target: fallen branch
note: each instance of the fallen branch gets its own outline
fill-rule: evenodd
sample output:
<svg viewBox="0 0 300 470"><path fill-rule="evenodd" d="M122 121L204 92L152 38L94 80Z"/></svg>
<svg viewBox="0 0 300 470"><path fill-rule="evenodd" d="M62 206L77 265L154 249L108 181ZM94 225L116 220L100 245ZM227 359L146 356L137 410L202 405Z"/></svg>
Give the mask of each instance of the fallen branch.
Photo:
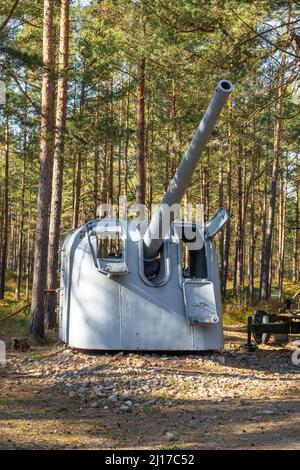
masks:
<svg viewBox="0 0 300 470"><path fill-rule="evenodd" d="M16 315L27 308L29 308L31 304L32 303L27 303L27 304L21 307L16 311L11 313L4 317L0 318L0 321L2 321L10 318Z"/></svg>

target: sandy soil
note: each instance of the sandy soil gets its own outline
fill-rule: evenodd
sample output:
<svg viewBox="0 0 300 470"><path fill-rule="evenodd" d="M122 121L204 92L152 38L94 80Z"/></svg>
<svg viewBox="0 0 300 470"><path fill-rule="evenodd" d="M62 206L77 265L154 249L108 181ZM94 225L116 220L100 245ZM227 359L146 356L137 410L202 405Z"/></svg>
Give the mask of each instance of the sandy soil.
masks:
<svg viewBox="0 0 300 470"><path fill-rule="evenodd" d="M153 354L87 355L75 352L58 343L46 346L32 348L27 354L9 351L7 367L0 367L0 449L300 449L300 368L291 361L292 347L291 343L285 347L278 347L271 343L252 353L247 353L239 348L245 340L245 331L238 327L225 327L226 346L223 354L215 353L192 356L172 356Z"/></svg>

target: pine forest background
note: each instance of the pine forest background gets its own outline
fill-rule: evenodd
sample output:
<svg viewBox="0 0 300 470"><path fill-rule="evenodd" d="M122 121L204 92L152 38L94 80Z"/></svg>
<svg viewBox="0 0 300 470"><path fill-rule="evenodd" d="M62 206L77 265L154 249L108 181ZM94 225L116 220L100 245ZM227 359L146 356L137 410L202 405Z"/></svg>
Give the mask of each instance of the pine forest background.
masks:
<svg viewBox="0 0 300 470"><path fill-rule="evenodd" d="M31 298L32 287L31 331L43 337L42 327L34 321L41 316L42 288L56 288L58 244L69 230L96 216L97 205L108 202L117 205L120 196L127 196L129 203L145 202L148 208L159 201L186 149L219 80L224 78L234 82L235 89L216 127L190 184L183 203L203 203L206 221L223 205L231 214L230 223L216 240L219 254L223 298L240 299L249 304L273 295L281 297L285 281L296 283L300 281L299 250L299 183L300 85L298 76L300 63L300 2L261 0L105 0L75 1L2 0L0 7L0 77L7 102L0 105L0 235L1 243L0 274L0 297L5 299L11 290L16 301ZM62 204L54 222L51 206L51 184L59 209L61 192ZM64 125L64 100L66 107L66 125ZM35 270L37 279L31 283ZM63 173L62 192L60 177Z"/></svg>

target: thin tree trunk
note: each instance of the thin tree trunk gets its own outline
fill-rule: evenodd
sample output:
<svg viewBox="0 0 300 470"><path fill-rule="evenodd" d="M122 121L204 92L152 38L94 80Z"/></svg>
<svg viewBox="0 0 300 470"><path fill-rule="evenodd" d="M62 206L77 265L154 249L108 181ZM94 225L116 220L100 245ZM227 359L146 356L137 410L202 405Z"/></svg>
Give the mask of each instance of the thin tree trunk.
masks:
<svg viewBox="0 0 300 470"><path fill-rule="evenodd" d="M224 267L224 230L221 230L221 232L219 240L219 266L221 286L223 285ZM219 169L219 184L218 188L219 192L219 208L223 207L224 203L224 197L223 193L224 189L224 172L222 164L220 164ZM223 152L223 141L222 143L221 150L221 155Z"/></svg>
<svg viewBox="0 0 300 470"><path fill-rule="evenodd" d="M109 148L109 176L108 195L108 202L112 207L114 203L114 142L112 138L111 137Z"/></svg>
<svg viewBox="0 0 300 470"><path fill-rule="evenodd" d="M261 301L262 283L262 279L263 265L264 259L263 261L265 243L266 239L267 215L267 207L268 185L268 177L269 155L269 148L271 121L271 111L269 106L268 114L267 127L267 133L266 156L264 168L264 187L263 194L262 217L262 240L261 247L262 245L260 264L260 275L259 294L259 298Z"/></svg>
<svg viewBox="0 0 300 470"><path fill-rule="evenodd" d="M114 138L113 127L114 119L113 96L113 78L111 81L111 85L110 89L111 91L110 96L111 94L110 111L110 120L112 128L111 133L112 134L110 138L109 145L109 170L108 179L109 179L108 183L107 202L111 208L111 211L114 207ZM112 251L112 240L110 240L108 251Z"/></svg>
<svg viewBox="0 0 300 470"><path fill-rule="evenodd" d="M208 221L209 219L210 207L210 198L209 181L210 177L209 168L209 158L208 156L208 161L206 166L204 168L204 209L205 221Z"/></svg>
<svg viewBox="0 0 300 470"><path fill-rule="evenodd" d="M154 156L155 137L154 124L154 90L152 90L151 95L151 99L149 105L150 106L149 111L149 120L150 118L149 127L149 132L150 136L149 139L150 143L149 145L148 166L148 175L149 173L148 181L149 187L148 192L149 220L152 216L153 193L153 186ZM150 107L151 109L151 115L150 112Z"/></svg>
<svg viewBox="0 0 300 470"><path fill-rule="evenodd" d="M75 162L74 189L74 197L73 216L73 220L72 227L74 230L77 226L78 228L79 218L80 201L81 193L81 181L82 159L82 152L81 148L78 148L75 155Z"/></svg>
<svg viewBox="0 0 300 470"><path fill-rule="evenodd" d="M233 287L234 291L239 295L241 287L242 251L242 233L243 213L242 215L243 207L242 209L243 204L242 183L242 168L240 160L241 160L241 153L239 154L238 175L238 188L237 207L236 230L235 250L234 275L234 283Z"/></svg>
<svg viewBox="0 0 300 470"><path fill-rule="evenodd" d="M232 149L233 145L232 138L232 103L231 98L229 98L228 109L229 107L228 124L228 145L227 172L227 209L229 213L231 213L232 195ZM230 219L226 225L225 232L224 260L224 273L223 278L222 293L224 297L226 295L228 275L229 275L229 259L230 255L231 233L231 224Z"/></svg>
<svg viewBox="0 0 300 470"><path fill-rule="evenodd" d="M94 157L94 173L93 190L94 204L93 213L95 219L97 215L97 209L99 202L99 155L100 157L99 147L98 143L95 144ZM100 85L98 81L97 86L97 98L96 105L95 122L98 127L99 122L100 108Z"/></svg>
<svg viewBox="0 0 300 470"><path fill-rule="evenodd" d="M0 286L0 299L3 299L5 294L5 282L7 262L8 235L9 213L9 156L10 152L9 125L8 114L6 111L5 126L5 163L4 182L4 186L3 190L4 194L3 215L2 233L1 256Z"/></svg>
<svg viewBox="0 0 300 470"><path fill-rule="evenodd" d="M124 149L124 185L123 183L124 189L124 193L126 197L128 194L128 158L129 138L130 134L129 133L129 121L130 99L130 78L128 78L128 87L126 97L126 118L125 122L126 134Z"/></svg>
<svg viewBox="0 0 300 470"><path fill-rule="evenodd" d="M47 257L49 233L49 214L51 199L51 182L53 158L53 119L54 97L54 31L53 27L54 5L54 0L44 0L43 39L43 54L42 99L41 108L42 112L41 125L40 166L39 188L38 192L37 211L36 233L32 295L30 325L30 333L38 340L44 339L44 292L46 287L47 277Z"/></svg>
<svg viewBox="0 0 300 470"><path fill-rule="evenodd" d="M271 294L270 273L271 266L272 248L273 229L274 225L276 202L276 198L279 162L281 147L282 110L283 104L283 89L285 66L285 54L282 53L281 65L278 88L278 98L276 106L276 116L274 132L274 155L272 173L272 182L267 225L266 230L265 246L264 247L262 259L262 266L261 299L265 300L269 298Z"/></svg>
<svg viewBox="0 0 300 470"><path fill-rule="evenodd" d="M82 150L81 146L82 144L78 141L77 148L75 155L74 178L74 188L73 217L73 221L72 225L73 229L78 226L80 205L81 189L81 178L82 156ZM82 79L80 96L79 111L79 119L82 117L84 109L85 95L85 76L83 75Z"/></svg>
<svg viewBox="0 0 300 470"><path fill-rule="evenodd" d="M249 236L250 240L249 249L249 260L248 267L249 273L248 277L249 287L248 285L249 293L249 301L251 305L254 300L254 282L255 274L254 270L255 268L255 249L256 245L255 228L255 188L253 180L251 191L251 198L250 221L250 231Z"/></svg>
<svg viewBox="0 0 300 470"><path fill-rule="evenodd" d="M142 56L139 61L137 67L137 123L136 138L137 142L136 169L137 176L136 193L136 203L145 205L146 182L145 167L145 95L145 66L146 64L145 57ZM140 4L141 10L139 22L142 39L145 40L146 28L144 13L144 0L141 0Z"/></svg>
<svg viewBox="0 0 300 470"><path fill-rule="evenodd" d="M247 173L247 161L244 157L244 165L242 177L242 208L241 231L241 238L239 266L239 273L240 279L239 281L241 290L244 291L245 273L245 242L246 222L248 199L248 192L246 175Z"/></svg>
<svg viewBox="0 0 300 470"><path fill-rule="evenodd" d="M144 96L145 74L145 60L143 57L138 64L138 72L137 95L137 146L136 169L137 175L136 198L136 202L139 204L145 204L145 111Z"/></svg>
<svg viewBox="0 0 300 470"><path fill-rule="evenodd" d="M298 255L299 237L299 205L300 193L300 189L299 178L296 183L296 192L295 215L295 223L294 232L293 243L292 266L292 278L293 282L299 282L299 269L298 265L299 259Z"/></svg>
<svg viewBox="0 0 300 470"><path fill-rule="evenodd" d="M251 186L251 194L250 198L251 203L250 212L250 219L249 242L249 250L248 254L249 258L248 265L248 295L249 303L252 304L254 299L254 281L255 275L254 271L255 267L255 261L254 263L256 241L255 232L255 181L256 163L258 160L257 133L256 118L256 79L255 82L255 102L254 106L253 131L253 146L251 154L251 167L250 172L251 178L250 182Z"/></svg>
<svg viewBox="0 0 300 470"><path fill-rule="evenodd" d="M254 298L254 270L255 246L256 242L255 233L255 162L257 157L256 152L257 152L256 141L256 122L254 117L253 129L253 133L254 147L252 151L251 166L251 201L250 216L249 247L248 280L248 291L249 301L252 305Z"/></svg>
<svg viewBox="0 0 300 470"><path fill-rule="evenodd" d="M175 173L175 163L176 157L175 159L174 136L174 119L176 115L176 110L175 106L176 100L176 94L175 79L173 78L171 82L171 87L169 95L168 112L167 138L166 147L165 170L164 187L164 191L166 191L169 185L170 180L171 176Z"/></svg>
<svg viewBox="0 0 300 470"><path fill-rule="evenodd" d="M30 190L29 197L29 209L28 222L27 243L26 265L26 281L25 292L26 300L29 301L30 283L31 268L32 252L31 228L32 211L31 200L31 192Z"/></svg>
<svg viewBox="0 0 300 470"><path fill-rule="evenodd" d="M102 204L106 204L107 202L107 161L108 157L107 156L108 152L107 148L108 148L107 138L105 138L104 147L104 151L102 165L102 174L100 190L100 203Z"/></svg>
<svg viewBox="0 0 300 470"><path fill-rule="evenodd" d="M278 241L278 253L277 276L277 280L278 296L281 300L282 296L283 286L284 264L285 240L285 226L286 210L287 188L287 176L284 176L284 172L282 167L281 176L281 185L279 207L280 207L279 212L278 220L279 224ZM287 155L286 158L286 167L285 171L288 172Z"/></svg>
<svg viewBox="0 0 300 470"><path fill-rule="evenodd" d="M25 104L24 122L23 135L23 170L21 186L21 196L20 213L19 234L19 238L17 260L17 274L16 279L15 300L19 300L21 284L22 270L23 245L24 235L23 237L24 223L24 214L25 192L25 183L27 156L26 154L27 152L27 108Z"/></svg>
<svg viewBox="0 0 300 470"><path fill-rule="evenodd" d="M57 101L55 126L54 163L53 168L52 191L49 233L48 257L47 278L47 286L48 290L56 290L58 286L57 278L58 262L59 254L58 256L60 233L63 175L64 159L64 139L66 119L67 95L67 78L68 60L69 38L69 0L61 0L60 33L59 58L59 75L57 89ZM51 291L47 294L45 306L46 322L47 328L54 328L56 325L56 297L55 292Z"/></svg>
<svg viewBox="0 0 300 470"><path fill-rule="evenodd" d="M175 133L176 131L175 127L176 109L176 81L174 77L172 80L170 98L170 109L171 131L170 148L171 160L171 173L172 177L175 174L176 170L177 163L176 158L176 137Z"/></svg>
<svg viewBox="0 0 300 470"><path fill-rule="evenodd" d="M2 240L3 226L3 214L4 204L4 200L3 195L0 199L0 205L1 203L0 208L1 217L0 232L0 240ZM1 258L1 251L0 252L0 260ZM0 245L0 250L1 250L1 246Z"/></svg>
<svg viewBox="0 0 300 470"><path fill-rule="evenodd" d="M94 176L93 195L94 199L93 204L93 213L95 219L97 215L97 210L99 203L99 158L100 154L98 146L97 146L94 151Z"/></svg>
<svg viewBox="0 0 300 470"><path fill-rule="evenodd" d="M114 85L113 80L112 78L110 81L110 98L111 96L109 113L111 129L111 135L109 145L109 173L108 196L107 194L108 200L108 202L112 207L114 203L114 136L113 131L114 117L113 94L113 89Z"/></svg>
<svg viewBox="0 0 300 470"><path fill-rule="evenodd" d="M121 167L122 159L122 136L121 132L122 126L123 106L121 102L120 104L120 108L119 125L118 146L118 175L117 196L117 217L119 220L120 214L120 200L122 188L122 165Z"/></svg>

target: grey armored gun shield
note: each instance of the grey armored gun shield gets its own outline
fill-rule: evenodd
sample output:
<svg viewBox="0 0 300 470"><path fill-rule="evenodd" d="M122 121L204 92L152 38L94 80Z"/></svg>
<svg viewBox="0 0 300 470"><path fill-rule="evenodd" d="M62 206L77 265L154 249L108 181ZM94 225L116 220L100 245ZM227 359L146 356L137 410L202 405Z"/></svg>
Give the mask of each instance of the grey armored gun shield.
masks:
<svg viewBox="0 0 300 470"><path fill-rule="evenodd" d="M215 350L223 347L222 317L218 265L212 238L224 225L229 217L225 209L221 208L215 216L202 227L189 221L177 221L170 208L180 203L215 124L233 88L229 81L221 80L218 84L212 99L198 127L191 143L174 176L158 210L148 224L113 219L91 220L84 226L69 233L63 243L61 254L61 274L59 316L59 328L60 338L74 348L88 350L123 350L190 351Z"/></svg>

